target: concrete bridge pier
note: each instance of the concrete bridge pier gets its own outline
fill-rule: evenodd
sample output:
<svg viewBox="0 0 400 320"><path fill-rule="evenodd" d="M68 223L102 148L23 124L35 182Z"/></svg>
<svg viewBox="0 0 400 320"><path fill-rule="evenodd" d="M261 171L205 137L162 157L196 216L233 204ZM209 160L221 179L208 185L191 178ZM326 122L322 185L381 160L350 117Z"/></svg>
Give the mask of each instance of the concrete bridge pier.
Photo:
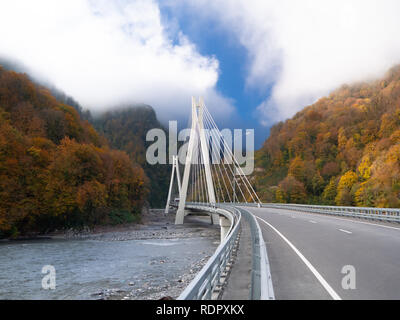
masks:
<svg viewBox="0 0 400 320"><path fill-rule="evenodd" d="M213 213L211 216L211 223L214 225L219 225L220 223L219 215L217 213Z"/></svg>
<svg viewBox="0 0 400 320"><path fill-rule="evenodd" d="M231 225L231 224L230 220L223 216L220 216L219 221L219 222L221 229L221 242L223 242L223 241L227 235L230 229Z"/></svg>

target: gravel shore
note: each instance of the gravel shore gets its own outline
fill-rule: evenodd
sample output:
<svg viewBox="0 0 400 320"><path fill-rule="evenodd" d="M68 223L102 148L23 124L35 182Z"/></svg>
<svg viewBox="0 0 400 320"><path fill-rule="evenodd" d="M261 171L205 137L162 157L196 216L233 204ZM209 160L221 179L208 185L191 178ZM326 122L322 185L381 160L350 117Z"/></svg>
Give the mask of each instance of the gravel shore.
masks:
<svg viewBox="0 0 400 320"><path fill-rule="evenodd" d="M185 267L180 274L173 278L165 279L163 283L156 283L150 280L142 284L140 288L134 288L135 284L131 282L132 290L124 290L108 289L94 294L94 296L98 296L100 300L156 300L165 299L169 300L178 298L178 297L194 278L197 274L207 262L211 255L212 254L204 252L200 255L204 256L201 259ZM161 261L167 266L169 261ZM210 251L216 250L214 249Z"/></svg>
<svg viewBox="0 0 400 320"><path fill-rule="evenodd" d="M219 237L219 226L211 226L211 221L208 215L200 216L189 216L185 218L185 224L178 226L174 224L175 212L171 212L166 216L163 210L153 209L147 213L143 214L140 223L119 225L117 226L98 226L91 230L87 229L79 232L71 230L63 232L55 233L48 235L54 239L71 239L117 241L138 240L161 239L180 239L202 237L212 238L213 237Z"/></svg>

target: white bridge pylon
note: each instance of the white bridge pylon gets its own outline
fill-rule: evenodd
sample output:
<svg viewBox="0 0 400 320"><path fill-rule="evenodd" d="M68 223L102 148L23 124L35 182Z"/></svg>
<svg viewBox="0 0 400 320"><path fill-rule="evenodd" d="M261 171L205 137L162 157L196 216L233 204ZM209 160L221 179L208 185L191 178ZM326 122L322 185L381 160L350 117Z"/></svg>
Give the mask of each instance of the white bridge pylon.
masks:
<svg viewBox="0 0 400 320"><path fill-rule="evenodd" d="M192 117L190 134L187 149L184 172L181 187L179 177L179 168L178 158L174 156L170 189L167 203L166 212L167 214L171 199L171 192L176 171L178 177L179 199L179 204L175 221L176 224L183 224L186 213L185 210L187 199L190 202L206 204L210 206L214 206L218 203L249 202L260 204L260 200L236 159L231 149L231 142L227 141L222 135L206 107L202 98L197 101L192 96ZM212 220L214 224L220 224L223 228L227 222L225 218L216 213L212 215Z"/></svg>
<svg viewBox="0 0 400 320"><path fill-rule="evenodd" d="M182 187L180 194L179 206L177 211L175 224L184 224L185 208L191 167L195 153L195 148L199 141L201 148L202 160L204 164L205 177L209 202L213 205L216 203L214 187L210 167L210 163L208 145L206 141L204 126L204 103L202 98L199 99L199 104L196 103L196 99L192 96L192 124L188 147L184 173ZM218 223L216 219L214 219L219 217L213 217L213 223Z"/></svg>
<svg viewBox="0 0 400 320"><path fill-rule="evenodd" d="M178 186L178 192L180 196L181 190L181 180L180 176L179 167L178 156L173 156L173 164L171 178L168 196L167 202L165 210L165 214L168 214L171 201L172 192L174 183L175 175L176 175Z"/></svg>

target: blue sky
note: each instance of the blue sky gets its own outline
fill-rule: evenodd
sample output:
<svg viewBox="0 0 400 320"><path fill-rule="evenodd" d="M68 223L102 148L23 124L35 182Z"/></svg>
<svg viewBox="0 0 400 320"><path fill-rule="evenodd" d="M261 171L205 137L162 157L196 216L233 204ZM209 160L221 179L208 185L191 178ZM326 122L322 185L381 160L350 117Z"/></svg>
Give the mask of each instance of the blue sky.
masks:
<svg viewBox="0 0 400 320"><path fill-rule="evenodd" d="M161 13L164 19L170 23L172 20L178 30L183 33L196 45L197 49L201 55L215 57L219 63L219 76L216 88L222 95L231 98L236 110L235 115L229 119L220 119L218 124L221 128L242 129L255 129L255 142L256 148L260 148L269 134L270 125L262 125L258 118L256 108L270 96L270 87L267 86L264 90L257 90L246 85L246 80L248 73L248 51L234 38L230 32L220 27L214 19L197 19L196 12L189 10L174 10L175 8L161 6Z"/></svg>

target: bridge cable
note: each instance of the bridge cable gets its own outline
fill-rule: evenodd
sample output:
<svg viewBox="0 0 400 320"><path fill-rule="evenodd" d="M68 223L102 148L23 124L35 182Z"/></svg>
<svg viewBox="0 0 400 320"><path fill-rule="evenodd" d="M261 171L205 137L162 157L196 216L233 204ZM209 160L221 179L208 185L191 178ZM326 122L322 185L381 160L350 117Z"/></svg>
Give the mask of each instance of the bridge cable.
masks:
<svg viewBox="0 0 400 320"><path fill-rule="evenodd" d="M254 202L256 202L260 203L260 201L251 184L248 180L242 169L233 154L233 153L227 144L225 140L223 138L223 142L231 156L232 156L233 162L235 167L236 165L238 170L239 170L239 174L240 178L241 179ZM219 133L219 131L218 127L212 117L207 108L204 105L204 109L206 116L211 122L214 128L218 130ZM257 199L257 201L254 197L254 194ZM247 202L247 199L244 200Z"/></svg>

